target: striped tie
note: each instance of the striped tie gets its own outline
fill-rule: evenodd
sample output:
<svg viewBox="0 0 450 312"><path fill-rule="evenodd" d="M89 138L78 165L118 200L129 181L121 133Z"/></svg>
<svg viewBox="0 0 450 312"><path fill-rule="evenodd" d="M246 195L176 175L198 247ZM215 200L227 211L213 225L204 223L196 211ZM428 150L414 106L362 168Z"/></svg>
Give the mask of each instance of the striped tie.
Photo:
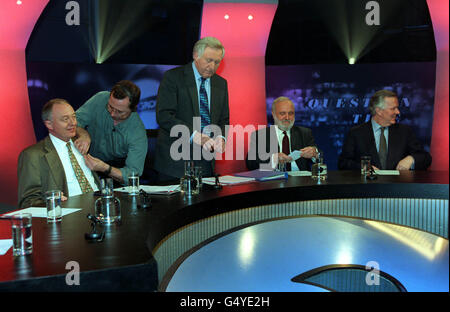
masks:
<svg viewBox="0 0 450 312"><path fill-rule="evenodd" d="M201 77L201 83L199 92L200 98L200 105L201 125L201 130L202 130L207 126L210 124L210 120L208 102L208 98L205 87L205 78Z"/></svg>
<svg viewBox="0 0 450 312"><path fill-rule="evenodd" d="M86 193L93 192L93 190L89 182L85 176L82 170L73 153L71 147L70 143L69 141L66 145L68 149L69 157L77 179L79 183L82 193Z"/></svg>

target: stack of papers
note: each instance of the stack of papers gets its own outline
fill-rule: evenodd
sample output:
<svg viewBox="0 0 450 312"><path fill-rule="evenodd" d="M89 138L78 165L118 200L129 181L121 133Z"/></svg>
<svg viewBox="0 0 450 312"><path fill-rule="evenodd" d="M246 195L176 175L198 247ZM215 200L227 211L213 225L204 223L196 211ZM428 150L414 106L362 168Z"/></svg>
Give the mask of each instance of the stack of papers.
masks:
<svg viewBox="0 0 450 312"><path fill-rule="evenodd" d="M141 184L139 188L150 194L159 195L169 195L174 194L181 191L180 185L178 183L177 185L161 186L142 185ZM127 187L122 187L114 189L115 191L124 192L128 192L129 188L128 185Z"/></svg>
<svg viewBox="0 0 450 312"><path fill-rule="evenodd" d="M247 171L238 173L235 174L236 177L244 177L253 178L258 181L265 181L279 179L287 179L288 177L288 173L286 172L275 171L269 170L260 170L256 169L256 170Z"/></svg>
<svg viewBox="0 0 450 312"><path fill-rule="evenodd" d="M219 183L223 185L233 185L238 184L251 182L255 181L255 178L243 177L239 177L228 175L224 176L220 176L219 179ZM203 178L202 181L205 184L211 185L215 185L216 178L214 177L211 177L207 178Z"/></svg>

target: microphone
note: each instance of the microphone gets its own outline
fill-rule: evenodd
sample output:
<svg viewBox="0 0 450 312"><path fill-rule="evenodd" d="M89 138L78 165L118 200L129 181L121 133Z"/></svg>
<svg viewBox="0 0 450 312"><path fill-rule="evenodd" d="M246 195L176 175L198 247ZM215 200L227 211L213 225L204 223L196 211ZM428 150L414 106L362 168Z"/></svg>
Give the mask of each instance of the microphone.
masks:
<svg viewBox="0 0 450 312"><path fill-rule="evenodd" d="M87 217L92 223L91 222L92 232L90 233L85 233L85 239L91 241L99 242L103 241L104 235L105 235L104 232L102 232L98 233L96 229L96 225L102 223L96 217L90 214L88 214Z"/></svg>

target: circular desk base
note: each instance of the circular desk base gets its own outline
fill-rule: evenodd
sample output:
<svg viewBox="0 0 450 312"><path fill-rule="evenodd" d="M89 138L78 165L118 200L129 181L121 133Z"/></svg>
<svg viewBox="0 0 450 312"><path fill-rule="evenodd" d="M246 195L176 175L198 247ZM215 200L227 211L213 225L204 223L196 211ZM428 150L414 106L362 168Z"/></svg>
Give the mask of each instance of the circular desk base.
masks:
<svg viewBox="0 0 450 312"><path fill-rule="evenodd" d="M205 245L187 257L179 266L166 287L165 291L200 292L312 292L332 290L344 282L346 291L376 291L376 279L371 278L373 286L368 286L366 280L337 280L336 275L328 275L313 285L291 281L295 276L321 267L339 264L374 265L378 270L388 274L398 281L409 291L449 291L449 251L448 240L432 234L406 227L374 221L334 217L305 217L286 219L262 223L244 228L219 238Z"/></svg>

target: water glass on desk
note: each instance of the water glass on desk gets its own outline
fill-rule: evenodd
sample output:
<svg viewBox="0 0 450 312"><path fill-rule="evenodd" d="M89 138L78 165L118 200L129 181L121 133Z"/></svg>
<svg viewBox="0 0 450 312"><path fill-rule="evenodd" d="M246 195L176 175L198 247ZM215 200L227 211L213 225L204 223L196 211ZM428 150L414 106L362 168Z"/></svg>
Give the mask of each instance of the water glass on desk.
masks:
<svg viewBox="0 0 450 312"><path fill-rule="evenodd" d="M369 156L361 156L361 174L362 176L366 176L370 174L371 168L371 157Z"/></svg>
<svg viewBox="0 0 450 312"><path fill-rule="evenodd" d="M323 157L321 153L318 153L318 157L316 158L316 162L312 165L311 170L311 176L313 180L318 180L319 182L322 180L327 180L327 166L323 161Z"/></svg>
<svg viewBox="0 0 450 312"><path fill-rule="evenodd" d="M101 180L101 195L104 196L112 196L114 195L114 191L113 180L112 178L106 178Z"/></svg>
<svg viewBox="0 0 450 312"><path fill-rule="evenodd" d="M137 195L139 192L139 176L137 172L131 172L128 178L129 191L129 195Z"/></svg>
<svg viewBox="0 0 450 312"><path fill-rule="evenodd" d="M195 176L194 162L190 161L186 161L184 164L185 170L183 177L181 177L180 182L181 190L184 194L185 196L189 197L193 195L199 194L198 181Z"/></svg>
<svg viewBox="0 0 450 312"><path fill-rule="evenodd" d="M48 223L52 223L61 222L62 218L61 199L62 194L61 191L57 190L50 190L45 193L46 206L47 210L47 221Z"/></svg>
<svg viewBox="0 0 450 312"><path fill-rule="evenodd" d="M196 179L197 183L197 188L198 192L199 192L202 186L202 167L198 166L195 166L194 169L194 178Z"/></svg>
<svg viewBox="0 0 450 312"><path fill-rule="evenodd" d="M278 161L276 169L276 171L281 172L286 172L286 162L282 162Z"/></svg>
<svg viewBox="0 0 450 312"><path fill-rule="evenodd" d="M32 213L19 213L11 216L12 230L13 252L13 256L19 256L31 254L33 249L32 238Z"/></svg>

